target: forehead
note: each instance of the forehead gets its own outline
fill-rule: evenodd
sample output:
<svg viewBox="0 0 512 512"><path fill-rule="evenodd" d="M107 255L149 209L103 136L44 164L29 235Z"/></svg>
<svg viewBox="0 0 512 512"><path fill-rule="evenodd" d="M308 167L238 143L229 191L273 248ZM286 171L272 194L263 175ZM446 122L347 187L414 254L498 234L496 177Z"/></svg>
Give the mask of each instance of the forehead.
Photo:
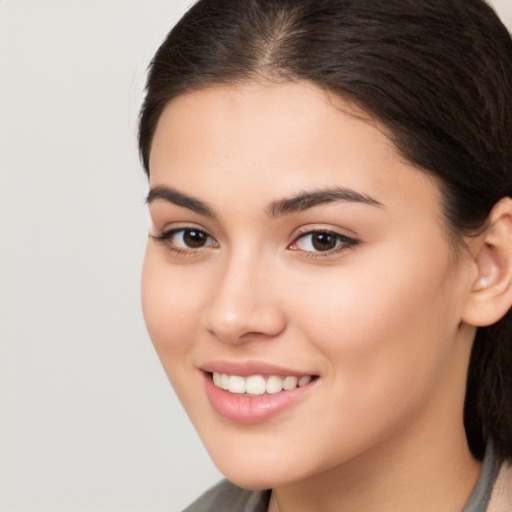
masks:
<svg viewBox="0 0 512 512"><path fill-rule="evenodd" d="M399 202L409 198L417 203L419 196L438 210L440 192L434 181L426 174L402 158L381 125L354 105L307 82L279 83L248 83L237 86L216 86L182 95L171 101L164 110L157 126L150 157L150 178L152 186L168 185L189 191L193 189L206 200L232 201L248 192L251 202L261 194L271 199L318 187L341 186L353 188L385 202Z"/></svg>
<svg viewBox="0 0 512 512"><path fill-rule="evenodd" d="M266 82L260 83L248 81L235 86L217 85L183 94L170 101L160 117L153 140L152 151L160 142L167 146L179 137L197 140L202 138L206 142L223 144L237 141L237 151L247 150L247 146L254 148L261 142L265 142L265 150L271 149L271 139L278 135L276 141L280 146L280 154L287 148L286 142L293 144L305 139L314 142L325 137L326 133L331 133L337 145L341 145L349 134L340 132L343 126L342 121L352 119L354 123L345 123L349 131L373 128L384 135L385 131L377 122L355 105L306 81L277 83ZM380 141L394 152L395 148L387 137L383 136Z"/></svg>

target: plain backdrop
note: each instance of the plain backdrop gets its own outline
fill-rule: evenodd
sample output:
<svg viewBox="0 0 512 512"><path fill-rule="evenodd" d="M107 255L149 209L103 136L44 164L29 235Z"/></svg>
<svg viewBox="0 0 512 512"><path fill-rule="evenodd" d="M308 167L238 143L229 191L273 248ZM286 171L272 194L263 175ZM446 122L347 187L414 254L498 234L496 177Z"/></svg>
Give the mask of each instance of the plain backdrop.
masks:
<svg viewBox="0 0 512 512"><path fill-rule="evenodd" d="M192 1L188 0L0 0L0 512L128 512L179 511L219 477L169 386L146 333L140 309L139 278L148 224L144 198L148 187L137 157L135 132L147 64L164 36ZM512 28L512 0L496 0L493 4Z"/></svg>

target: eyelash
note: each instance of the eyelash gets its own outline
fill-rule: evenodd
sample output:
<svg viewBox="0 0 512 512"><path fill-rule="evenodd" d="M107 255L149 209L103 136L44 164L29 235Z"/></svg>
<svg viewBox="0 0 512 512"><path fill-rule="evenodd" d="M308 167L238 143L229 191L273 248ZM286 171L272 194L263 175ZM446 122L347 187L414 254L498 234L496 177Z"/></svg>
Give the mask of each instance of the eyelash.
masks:
<svg viewBox="0 0 512 512"><path fill-rule="evenodd" d="M342 234L337 232L323 229L310 229L299 234L289 246L290 250L301 251L305 257L314 258L333 256L341 253L359 244L359 240ZM334 248L323 251L319 250L305 250L295 247L300 240L304 240L308 237L312 237L315 235L320 235L334 238L336 245ZM311 244L314 243L311 239Z"/></svg>
<svg viewBox="0 0 512 512"><path fill-rule="evenodd" d="M330 230L314 229L310 229L298 235L288 247L291 250L301 252L303 256L311 258L326 257L341 253L359 244L359 240ZM150 235L151 238L165 245L166 248L177 254L187 256L198 255L199 252L210 247L218 248L218 243L205 231L198 228L182 228L184 227L169 230L157 235ZM314 235L321 235L335 238L336 245L334 248L323 251L319 250L304 250L296 247L298 242ZM190 233L194 232L206 237L207 241L207 245L201 246L196 248L188 247L181 247L172 242L172 238L181 232L184 236L187 232Z"/></svg>
<svg viewBox="0 0 512 512"><path fill-rule="evenodd" d="M151 238L163 244L166 248L179 255L195 255L202 249L214 246L218 246L217 242L203 230L198 228L185 228L178 228L169 230L157 235L150 235ZM184 235L188 232L189 233L194 232L204 236L208 239L214 242L201 247L194 248L190 247L181 247L176 245L172 240L174 236L180 233Z"/></svg>

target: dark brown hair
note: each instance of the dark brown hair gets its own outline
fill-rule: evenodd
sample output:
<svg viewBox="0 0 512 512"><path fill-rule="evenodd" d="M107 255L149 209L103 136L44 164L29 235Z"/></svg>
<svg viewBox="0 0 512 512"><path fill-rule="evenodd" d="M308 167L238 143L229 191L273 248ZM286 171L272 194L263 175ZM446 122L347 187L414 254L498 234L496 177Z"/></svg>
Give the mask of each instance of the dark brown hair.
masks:
<svg viewBox="0 0 512 512"><path fill-rule="evenodd" d="M169 33L150 65L145 100L140 114L139 145L142 162L148 175L152 139L162 111L171 99L186 92L221 83L233 84L248 80L296 81L306 80L351 101L385 125L398 150L413 164L437 177L443 192L446 222L453 240L457 241L481 228L494 204L503 197L512 196L512 42L509 34L492 9L481 0L199 0ZM510 312L492 327L478 329L470 362L464 417L469 446L476 457L483 457L486 439L492 439L498 457L512 459L512 316Z"/></svg>

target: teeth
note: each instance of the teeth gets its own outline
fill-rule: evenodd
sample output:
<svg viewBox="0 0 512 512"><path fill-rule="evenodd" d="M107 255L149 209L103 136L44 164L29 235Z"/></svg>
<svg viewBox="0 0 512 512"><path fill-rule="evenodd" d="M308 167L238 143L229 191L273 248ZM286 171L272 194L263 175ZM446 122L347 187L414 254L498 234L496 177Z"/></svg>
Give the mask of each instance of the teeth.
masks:
<svg viewBox="0 0 512 512"><path fill-rule="evenodd" d="M282 386L284 390L289 390L297 388L298 378L293 376L289 376L284 379Z"/></svg>
<svg viewBox="0 0 512 512"><path fill-rule="evenodd" d="M242 394L246 392L245 385L245 380L243 377L237 376L229 376L229 392L231 393L235 393Z"/></svg>
<svg viewBox="0 0 512 512"><path fill-rule="evenodd" d="M221 374L220 383L220 387L225 390L229 390L229 375L225 374Z"/></svg>
<svg viewBox="0 0 512 512"><path fill-rule="evenodd" d="M265 378L260 375L254 375L246 378L245 383L246 393L253 395L261 395L265 393L266 389L266 383Z"/></svg>
<svg viewBox="0 0 512 512"><path fill-rule="evenodd" d="M267 378L266 385L266 392L270 394L277 393L283 390L283 381L280 377L276 376L271 376Z"/></svg>
<svg viewBox="0 0 512 512"><path fill-rule="evenodd" d="M311 376L303 376L299 377L293 376L282 377L273 375L266 378L260 375L253 375L246 377L224 374L226 373L213 372L213 381L216 386L235 394L262 395L266 393L271 394L277 393L283 390L292 390L298 387L304 386L313 380Z"/></svg>
<svg viewBox="0 0 512 512"><path fill-rule="evenodd" d="M299 378L298 383L299 387L305 386L307 384L311 381L311 376L303 376Z"/></svg>

